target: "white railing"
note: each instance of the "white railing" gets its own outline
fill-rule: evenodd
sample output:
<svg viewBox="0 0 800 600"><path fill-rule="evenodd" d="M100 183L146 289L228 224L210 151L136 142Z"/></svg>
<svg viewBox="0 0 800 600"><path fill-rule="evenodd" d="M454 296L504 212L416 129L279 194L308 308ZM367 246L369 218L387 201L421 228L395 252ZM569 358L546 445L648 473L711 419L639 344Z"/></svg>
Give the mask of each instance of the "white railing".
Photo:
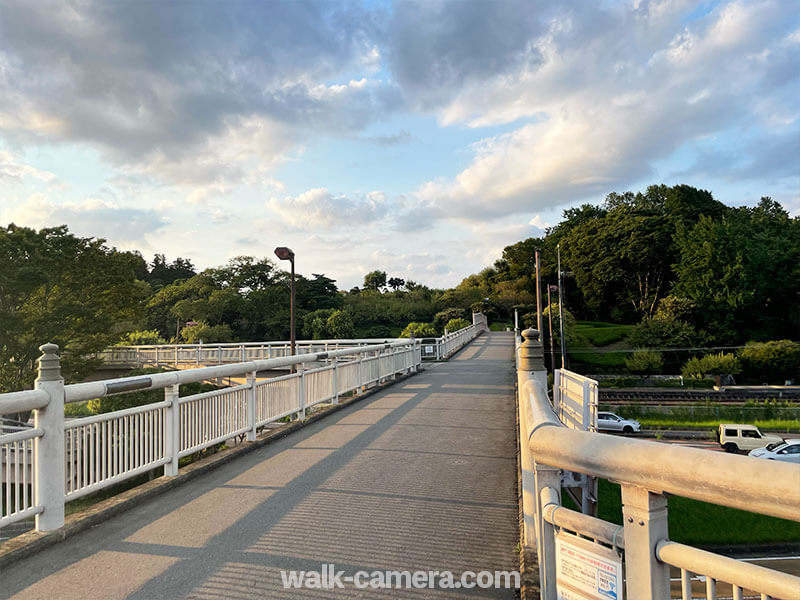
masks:
<svg viewBox="0 0 800 600"><path fill-rule="evenodd" d="M553 407L561 422L569 428L590 431L596 431L597 427L598 381L564 369L555 369L554 373L553 394Z"/></svg>
<svg viewBox="0 0 800 600"><path fill-rule="evenodd" d="M255 441L258 428L287 416L305 417L307 408L325 402L337 403L341 394L363 391L369 386L418 369L421 359L420 344L412 339L377 345L361 346L299 355L64 386L56 345L43 345L37 389L0 395L0 415L35 410L35 428L0 435L0 466L3 496L0 527L36 515L36 530L55 530L64 523L64 503L163 466L165 476L177 475L179 459L237 436ZM63 404L133 391L164 389L164 401L65 422ZM247 378L245 384L184 397L179 396L180 384L238 376ZM259 380L259 374L274 369L292 369L289 375Z"/></svg>
<svg viewBox="0 0 800 600"><path fill-rule="evenodd" d="M538 550L541 599L555 600L566 586L576 584L570 576L570 566L605 571L600 580L621 597L623 584L628 598L638 600L666 600L670 598L670 565L681 570L681 597L686 600L692 599L691 574L706 576L706 599L717 599L719 582L729 584L733 598L743 598L747 590L765 599L800 600L800 578L673 542L668 539L668 517L666 495L670 494L800 522L800 468L795 465L571 429L561 424L548 398L540 344L530 330L523 333L527 340L518 348L518 372L524 527L525 544ZM561 490L565 480L590 476L619 482L622 491L623 523L622 527L561 506Z"/></svg>
<svg viewBox="0 0 800 600"><path fill-rule="evenodd" d="M177 366L192 366L239 363L254 360L267 360L291 355L291 346L289 341L274 341L272 342L257 342L202 344L177 344L126 346L115 346L98 353L96 357L102 359L105 366L134 367ZM441 337L427 339L423 347L423 360L445 360L486 329L480 325L470 325L458 331L446 333ZM364 339L332 340L301 340L296 342L296 351L298 355L325 352L341 349L399 341L394 339L378 338L366 338Z"/></svg>
<svg viewBox="0 0 800 600"><path fill-rule="evenodd" d="M114 346L96 354L107 366L134 366L141 367L227 364L291 356L291 346L289 341L272 341L267 342L218 343L208 344L176 344L125 346ZM386 343L394 340L382 338L366 338L364 339L330 340L300 340L296 342L296 351L297 355L331 351L334 350Z"/></svg>

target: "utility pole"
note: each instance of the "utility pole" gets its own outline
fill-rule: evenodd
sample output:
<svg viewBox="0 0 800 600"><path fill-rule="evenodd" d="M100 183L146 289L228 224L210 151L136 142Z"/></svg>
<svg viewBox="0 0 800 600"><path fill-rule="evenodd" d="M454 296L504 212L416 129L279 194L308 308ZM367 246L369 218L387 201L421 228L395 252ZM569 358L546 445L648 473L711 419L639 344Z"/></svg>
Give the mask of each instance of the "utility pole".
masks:
<svg viewBox="0 0 800 600"><path fill-rule="evenodd" d="M555 371L554 339L553 336L552 310L551 291L556 291L558 290L557 286L552 285L548 285L548 309L549 331L550 354L551 358L551 369Z"/></svg>
<svg viewBox="0 0 800 600"><path fill-rule="evenodd" d="M541 336L543 324L541 297L540 288L541 290L540 275L540 252L537 248L535 252L535 274L536 292L537 314L537 328L540 333L540 340L542 339Z"/></svg>
<svg viewBox="0 0 800 600"><path fill-rule="evenodd" d="M562 369L566 369L566 344L564 332L563 303L563 289L562 274L560 258L560 242L557 247L558 276L559 298L559 311L560 331L561 359Z"/></svg>

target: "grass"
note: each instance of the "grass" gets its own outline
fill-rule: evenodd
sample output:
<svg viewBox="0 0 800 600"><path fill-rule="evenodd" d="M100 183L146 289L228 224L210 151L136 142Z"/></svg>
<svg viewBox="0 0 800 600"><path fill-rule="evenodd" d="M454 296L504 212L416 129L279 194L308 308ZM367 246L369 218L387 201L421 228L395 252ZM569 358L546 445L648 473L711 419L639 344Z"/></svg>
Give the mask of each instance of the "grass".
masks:
<svg viewBox="0 0 800 600"><path fill-rule="evenodd" d="M643 407L634 405L610 406L609 409L624 417L637 419L645 428L716 429L720 423L747 423L755 425L763 430L800 431L800 408L796 405L782 405L732 406L716 405L710 404L669 407Z"/></svg>
<svg viewBox="0 0 800 600"><path fill-rule="evenodd" d="M513 330L514 326L512 322L494 322L489 324L490 331L505 331L507 327Z"/></svg>
<svg viewBox="0 0 800 600"><path fill-rule="evenodd" d="M576 324L576 331L590 342L593 346L605 346L623 340L630 332L633 327L632 325L619 325L608 323L598 325L597 322L585 322L581 321Z"/></svg>
<svg viewBox="0 0 800 600"><path fill-rule="evenodd" d="M795 542L800 538L800 523L775 518L676 496L668 496L669 538L674 541L695 545L734 545ZM598 518L617 524L622 524L622 514L620 485L604 480L598 480ZM564 493L564 504L574 508L569 498Z"/></svg>

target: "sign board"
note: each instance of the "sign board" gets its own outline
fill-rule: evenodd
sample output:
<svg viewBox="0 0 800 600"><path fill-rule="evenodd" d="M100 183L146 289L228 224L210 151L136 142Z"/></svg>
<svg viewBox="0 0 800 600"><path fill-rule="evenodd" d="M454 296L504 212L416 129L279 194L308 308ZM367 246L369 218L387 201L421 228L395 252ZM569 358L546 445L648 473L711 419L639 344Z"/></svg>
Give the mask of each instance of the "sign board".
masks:
<svg viewBox="0 0 800 600"><path fill-rule="evenodd" d="M623 577L622 560L612 549L565 532L559 532L556 536L556 570L557 596L558 600L623 600Z"/></svg>
<svg viewBox="0 0 800 600"><path fill-rule="evenodd" d="M424 354L427 355L432 355L435 353L434 346L430 345L425 345L424 347L423 345Z"/></svg>

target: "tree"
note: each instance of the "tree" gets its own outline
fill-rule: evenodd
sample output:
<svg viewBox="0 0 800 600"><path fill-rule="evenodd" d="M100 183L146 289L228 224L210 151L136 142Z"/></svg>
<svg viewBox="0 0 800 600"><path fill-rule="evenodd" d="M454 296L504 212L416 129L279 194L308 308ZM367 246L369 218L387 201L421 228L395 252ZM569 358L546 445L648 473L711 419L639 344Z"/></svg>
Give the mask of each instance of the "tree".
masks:
<svg viewBox="0 0 800 600"><path fill-rule="evenodd" d="M682 375L687 378L700 379L707 375L734 375L741 372L741 365L735 355L721 352L716 354L708 354L700 358L694 357L688 360L681 371Z"/></svg>
<svg viewBox="0 0 800 600"><path fill-rule="evenodd" d="M210 325L204 322L195 322L187 325L181 329L180 334L181 338L187 343L192 344L198 343L201 341L205 343L223 343L235 341L232 329L227 323L223 323L215 325Z"/></svg>
<svg viewBox="0 0 800 600"><path fill-rule="evenodd" d="M626 368L633 373L649 376L654 373L660 372L664 364L663 358L661 353L647 349L638 349L625 359Z"/></svg>
<svg viewBox="0 0 800 600"><path fill-rule="evenodd" d="M466 310L459 308L449 308L435 314L433 320L433 324L440 330L445 327L449 320L463 318L466 316Z"/></svg>
<svg viewBox="0 0 800 600"><path fill-rule="evenodd" d="M377 291L381 291L386 286L387 280L386 272L376 270L366 274L364 278L364 289Z"/></svg>
<svg viewBox="0 0 800 600"><path fill-rule="evenodd" d="M65 226L36 230L12 225L0 228L0 356L0 392L15 391L30 388L35 377L35 360L40 354L38 346L49 341L59 345L62 358L62 372L68 382L77 381L99 363L92 355L118 341L122 332L134 328L139 321L141 301L150 288L147 284L136 280L135 273L142 257L106 246L104 239L75 237Z"/></svg>
<svg viewBox="0 0 800 600"><path fill-rule="evenodd" d="M730 209L718 220L704 215L691 225L679 227L674 238L679 257L674 266L677 279L671 293L692 299L697 307L695 314L700 326L719 343L734 343L750 339L773 339L779 336L800 336L800 312L798 300L800 293L800 218L791 218L779 205L768 198L763 198L758 206Z"/></svg>
<svg viewBox="0 0 800 600"><path fill-rule="evenodd" d="M654 348L658 349L667 348L691 348L699 341L698 335L694 327L685 321L677 320L673 321L652 318L644 320L635 326L627 336L628 342L635 347Z"/></svg>
<svg viewBox="0 0 800 600"><path fill-rule="evenodd" d="M155 254L153 260L150 264L146 279L151 285L153 289L157 290L176 281L188 279L194 276L196 272L195 268L191 260L178 257L171 263L167 263L166 258L164 254Z"/></svg>
<svg viewBox="0 0 800 600"><path fill-rule="evenodd" d="M403 287L406 283L404 279L400 278L393 277L388 280L388 286L392 288L395 291Z"/></svg>
<svg viewBox="0 0 800 600"><path fill-rule="evenodd" d="M351 339L355 337L355 329L352 318L346 311L340 310L335 310L328 318L326 323L327 329L333 339Z"/></svg>
<svg viewBox="0 0 800 600"><path fill-rule="evenodd" d="M737 354L743 365L745 375L750 379L758 383L767 382L778 384L782 384L788 379L800 377L800 343L784 339L765 342L748 342L745 347L739 350Z"/></svg>

